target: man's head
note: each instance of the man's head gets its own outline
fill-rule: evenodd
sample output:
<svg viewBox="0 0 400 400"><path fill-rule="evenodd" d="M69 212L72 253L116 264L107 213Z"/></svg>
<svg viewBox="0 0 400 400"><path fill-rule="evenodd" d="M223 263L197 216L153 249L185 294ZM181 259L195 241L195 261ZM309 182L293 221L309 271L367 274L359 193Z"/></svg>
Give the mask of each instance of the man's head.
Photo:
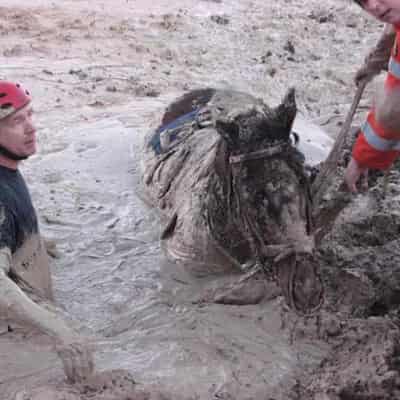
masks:
<svg viewBox="0 0 400 400"><path fill-rule="evenodd" d="M1 80L0 81L0 158L8 163L16 166L19 161L27 158L36 152L36 130L32 120L33 109L30 104L31 98L28 91L24 90L21 85Z"/></svg>
<svg viewBox="0 0 400 400"><path fill-rule="evenodd" d="M400 0L353 0L358 4L365 10L373 16L379 20L383 22L395 25L400 25Z"/></svg>

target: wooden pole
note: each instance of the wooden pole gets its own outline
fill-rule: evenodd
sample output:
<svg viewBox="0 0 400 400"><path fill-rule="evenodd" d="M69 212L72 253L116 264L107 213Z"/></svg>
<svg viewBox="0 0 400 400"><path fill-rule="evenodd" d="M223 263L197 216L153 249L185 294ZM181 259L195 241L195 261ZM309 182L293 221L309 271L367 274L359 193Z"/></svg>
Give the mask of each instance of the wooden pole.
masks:
<svg viewBox="0 0 400 400"><path fill-rule="evenodd" d="M316 197L317 203L322 195L321 190L325 186L324 184L336 170L346 142L346 137L350 129L353 118L363 94L365 88L367 84L366 79L358 86L349 111L346 117L346 119L337 137L332 149L322 167L312 187L312 191L313 197Z"/></svg>

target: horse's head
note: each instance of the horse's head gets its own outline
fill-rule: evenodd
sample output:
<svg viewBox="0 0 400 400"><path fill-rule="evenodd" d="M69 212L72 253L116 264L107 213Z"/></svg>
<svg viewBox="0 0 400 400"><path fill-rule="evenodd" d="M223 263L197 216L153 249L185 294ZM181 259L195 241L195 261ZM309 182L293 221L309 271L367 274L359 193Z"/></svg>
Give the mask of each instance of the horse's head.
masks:
<svg viewBox="0 0 400 400"><path fill-rule="evenodd" d="M261 102L226 112L222 110L216 120L216 128L223 139L217 154L216 176L223 188L212 190L217 197L216 202L223 202L225 210L217 212L225 212L228 223L224 225L210 221L211 231L218 238L230 236L214 230L235 230L240 233L248 248L247 261L260 263L264 266L272 268L276 273L286 297L296 308L310 310L320 305L322 288L319 278L316 274L316 262L314 256L314 239L311 232L311 202L307 176L304 170L304 158L295 145L298 139L291 134L292 125L296 115L295 91L291 89L277 108L271 109ZM220 244L225 245L243 261L246 246L233 243L223 243L219 240ZM221 220L221 216L214 212L210 217ZM215 206L215 210L221 207Z"/></svg>

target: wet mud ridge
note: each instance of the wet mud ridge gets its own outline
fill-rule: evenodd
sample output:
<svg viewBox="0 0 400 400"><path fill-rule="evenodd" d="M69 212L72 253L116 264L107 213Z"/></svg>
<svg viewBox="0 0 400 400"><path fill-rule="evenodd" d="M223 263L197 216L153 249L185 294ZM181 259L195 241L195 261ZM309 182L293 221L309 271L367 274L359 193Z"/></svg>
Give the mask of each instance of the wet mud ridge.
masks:
<svg viewBox="0 0 400 400"><path fill-rule="evenodd" d="M123 400L127 399L136 400L166 400L170 399L154 388L150 390L143 389L142 385L136 383L132 376L127 371L117 370L106 372L93 376L86 381L72 388L70 385L61 384L54 388L39 388L28 393L20 392L15 398L19 400L87 400L91 399L108 400Z"/></svg>
<svg viewBox="0 0 400 400"><path fill-rule="evenodd" d="M343 179L342 172L357 130L348 136L337 173L330 179L327 191L322 199L318 213L323 218L333 212L336 219L320 242L319 252L326 291L326 301L321 316L321 338L329 344L330 349L318 368L299 385L296 393L299 398L310 399L383 399L400 398L400 362L399 277L398 257L400 250L399 235L399 194L400 172L398 163L392 168L388 181L379 172L370 176L370 188L368 192L352 195L343 192Z"/></svg>

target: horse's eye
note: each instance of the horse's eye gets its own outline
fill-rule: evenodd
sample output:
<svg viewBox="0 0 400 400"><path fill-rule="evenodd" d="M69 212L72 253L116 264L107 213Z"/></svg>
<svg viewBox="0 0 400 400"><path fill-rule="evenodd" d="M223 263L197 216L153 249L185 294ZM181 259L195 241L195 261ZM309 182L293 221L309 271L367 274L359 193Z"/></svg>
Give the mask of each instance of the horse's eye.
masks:
<svg viewBox="0 0 400 400"><path fill-rule="evenodd" d="M289 191L284 191L281 195L281 203L285 204L289 202L290 202L293 197L293 193L292 193Z"/></svg>
<svg viewBox="0 0 400 400"><path fill-rule="evenodd" d="M272 216L278 218L280 218L279 217L281 213L281 199L277 197L279 196L273 195L268 198L268 213Z"/></svg>
<svg viewBox="0 0 400 400"><path fill-rule="evenodd" d="M258 192L257 190L256 196L256 200L262 202L267 198L265 190L259 190Z"/></svg>

